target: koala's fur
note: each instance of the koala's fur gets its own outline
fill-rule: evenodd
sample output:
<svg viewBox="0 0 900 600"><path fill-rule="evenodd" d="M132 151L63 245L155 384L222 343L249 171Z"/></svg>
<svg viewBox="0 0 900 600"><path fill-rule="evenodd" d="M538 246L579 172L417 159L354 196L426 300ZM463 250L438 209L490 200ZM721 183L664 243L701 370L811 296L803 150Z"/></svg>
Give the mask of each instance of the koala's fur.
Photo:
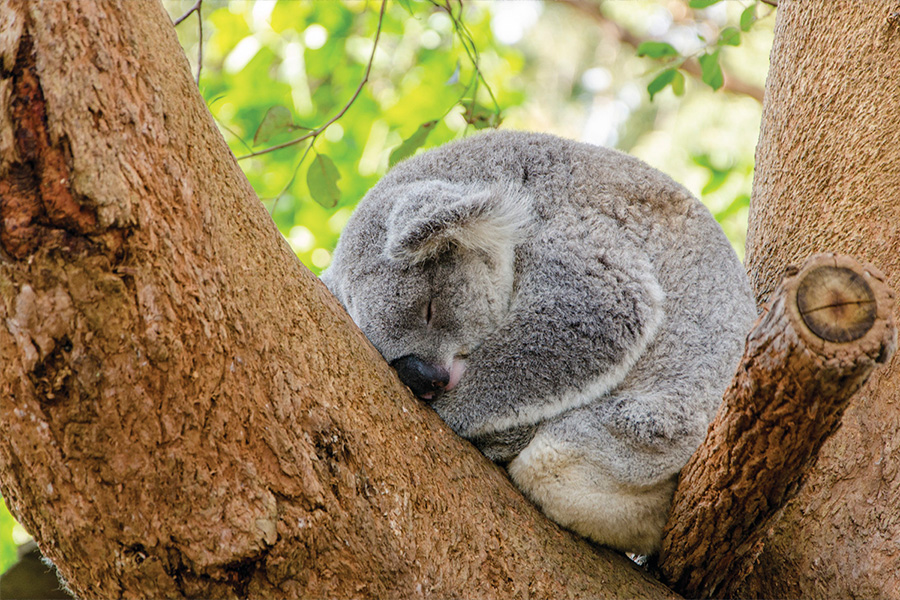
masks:
<svg viewBox="0 0 900 600"><path fill-rule="evenodd" d="M345 228L323 280L389 363L411 354L447 370L451 388L430 398L433 408L459 434L473 441L489 458L506 465L514 483L554 521L600 543L642 555L657 552L678 472L702 440L732 376L756 309L743 268L711 214L681 186L639 160L619 152L540 134L492 131L409 158L392 170L365 196Z"/></svg>

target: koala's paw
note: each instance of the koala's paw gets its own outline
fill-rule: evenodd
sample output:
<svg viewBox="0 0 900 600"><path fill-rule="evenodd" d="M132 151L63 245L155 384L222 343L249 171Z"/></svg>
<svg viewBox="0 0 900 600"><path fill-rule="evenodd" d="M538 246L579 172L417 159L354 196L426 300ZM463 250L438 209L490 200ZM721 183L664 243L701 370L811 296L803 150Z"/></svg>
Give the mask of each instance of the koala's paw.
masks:
<svg viewBox="0 0 900 600"><path fill-rule="evenodd" d="M699 430L705 428L704 423L694 415L687 414L683 411L674 411L664 398L630 398L626 397L617 399L609 404L606 423L610 433L621 440L638 447L664 449L679 445L685 440L697 437Z"/></svg>

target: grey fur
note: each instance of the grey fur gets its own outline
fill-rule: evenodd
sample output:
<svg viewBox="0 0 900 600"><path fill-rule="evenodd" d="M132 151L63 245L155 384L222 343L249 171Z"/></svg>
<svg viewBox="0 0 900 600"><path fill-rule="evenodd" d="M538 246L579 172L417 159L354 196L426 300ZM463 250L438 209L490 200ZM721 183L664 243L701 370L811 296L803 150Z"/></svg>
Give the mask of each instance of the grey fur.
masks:
<svg viewBox="0 0 900 600"><path fill-rule="evenodd" d="M671 179L629 155L547 135L513 132L490 132L423 153L396 166L367 194L346 226L323 280L388 362L411 354L452 371L464 359L466 368L456 387L436 396L431 405L457 433L472 440L490 459L506 464L515 483L554 520L598 542L645 555L657 550L678 472L702 440L740 355L756 309L744 270L717 223L700 203ZM426 326L429 301L434 318Z"/></svg>

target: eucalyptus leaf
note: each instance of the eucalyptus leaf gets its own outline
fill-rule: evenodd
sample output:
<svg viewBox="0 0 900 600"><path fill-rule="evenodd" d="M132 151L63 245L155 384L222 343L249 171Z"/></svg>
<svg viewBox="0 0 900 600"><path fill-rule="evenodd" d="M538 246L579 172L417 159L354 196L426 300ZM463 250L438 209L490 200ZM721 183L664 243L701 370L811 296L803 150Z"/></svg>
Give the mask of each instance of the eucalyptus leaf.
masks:
<svg viewBox="0 0 900 600"><path fill-rule="evenodd" d="M692 8L699 9L706 8L715 4L723 0L690 0L689 5Z"/></svg>
<svg viewBox="0 0 900 600"><path fill-rule="evenodd" d="M678 56L679 52L670 44L666 42L654 41L645 41L639 45L636 52L639 57L645 56L653 58L660 58L670 56Z"/></svg>
<svg viewBox="0 0 900 600"><path fill-rule="evenodd" d="M658 93L673 82L678 74L677 69L673 68L670 68L663 71L653 79L647 87L651 100ZM683 87L683 79L682 81L682 89Z"/></svg>
<svg viewBox="0 0 900 600"><path fill-rule="evenodd" d="M393 166L404 159L412 155L416 150L422 146L438 121L434 120L422 124L410 137L405 140L391 152L389 159L389 166Z"/></svg>
<svg viewBox="0 0 900 600"><path fill-rule="evenodd" d="M294 130L295 128L291 112L285 107L276 105L269 108L266 112L260 124L255 133L253 140L254 145L265 142L280 133Z"/></svg>
<svg viewBox="0 0 900 600"><path fill-rule="evenodd" d="M750 30L753 24L757 19L756 13L757 3L754 2L742 11L740 18L740 27L742 31L747 32Z"/></svg>
<svg viewBox="0 0 900 600"><path fill-rule="evenodd" d="M316 202L326 208L333 208L340 201L341 194L336 182L342 177L331 158L324 154L318 154L307 171L307 184L311 195Z"/></svg>
<svg viewBox="0 0 900 600"><path fill-rule="evenodd" d="M477 130L488 128L495 128L499 126L502 120L500 114L477 103L473 104L468 101L465 105L466 109L463 115L466 122L471 125Z"/></svg>
<svg viewBox="0 0 900 600"><path fill-rule="evenodd" d="M685 89L685 78L681 71L676 71L675 77L672 79L671 86L675 95L681 97L679 96L683 96Z"/></svg>
<svg viewBox="0 0 900 600"><path fill-rule="evenodd" d="M702 55L698 58L701 68L701 79L714 90L721 88L724 83L724 77L719 62L719 51Z"/></svg>
<svg viewBox="0 0 900 600"><path fill-rule="evenodd" d="M740 31L734 27L727 27L722 30L718 39L718 45L739 46L741 41L740 38Z"/></svg>

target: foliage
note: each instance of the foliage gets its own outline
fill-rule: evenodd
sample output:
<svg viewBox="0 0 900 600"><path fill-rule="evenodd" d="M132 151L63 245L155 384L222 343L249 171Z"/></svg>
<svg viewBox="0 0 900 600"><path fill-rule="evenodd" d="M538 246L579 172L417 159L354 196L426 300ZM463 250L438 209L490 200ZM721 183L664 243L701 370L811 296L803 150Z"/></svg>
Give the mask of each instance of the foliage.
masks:
<svg viewBox="0 0 900 600"><path fill-rule="evenodd" d="M5 503L0 495L0 574L15 563L17 559L17 545L13 537L13 530L16 525L16 522L8 510Z"/></svg>
<svg viewBox="0 0 900 600"><path fill-rule="evenodd" d="M356 203L390 165L426 146L438 145L480 127L500 124L500 106L520 103L523 94L505 87L499 73L515 74L523 62L519 52L491 43L490 12L480 5L409 0L388 4L357 2L234 2L204 6L203 67L198 85L249 179L299 257L316 272L327 266L336 237ZM196 58L198 39L189 19L177 28L189 57ZM173 17L193 3L172 3L169 7Z"/></svg>
<svg viewBox="0 0 900 600"><path fill-rule="evenodd" d="M582 133L558 129L565 119L547 123L528 115L537 103L584 111L585 99L625 91L647 75L633 71L643 62L620 53L610 66L596 56L566 54L565 48L597 36L597 25L582 26L570 8L534 3L461 3L457 0L406 0L384 4L371 2L299 2L257 3L236 1L203 5L203 66L199 83L203 94L250 181L299 257L316 273L326 266L338 234L355 204L389 167L419 151L486 127L497 127L503 119L515 128L539 129L590 139ZM636 54L663 63L664 69L651 75L646 99L613 102L628 115L613 126L618 129L601 142L634 152L657 128L654 118L673 110L659 94L668 87L688 105L699 92L688 85L681 64L691 56L699 57L703 81L715 88L722 85L723 48L734 48L756 19L756 0L750 0L738 16L730 6L727 18L709 19L725 3L691 0L682 24L672 22L662 37L640 45ZM685 148L690 154L674 169L647 156L641 157L679 178L678 171L707 169L691 159L694 154L716 154L719 166L730 165L743 190L726 200L712 200L713 209L732 207L736 197L748 197L752 158L746 146L739 161L707 147ZM563 73L607 72L615 82L605 90L591 90L577 80L544 89L540 64L560 49L557 68ZM192 16L176 29L190 59L197 60L200 47ZM620 12L638 15L661 9L662 0L642 0L626 3L603 3ZM567 10L563 25L551 25L553 39L539 47L529 37L545 27L545 16ZM740 250L743 242L742 210L727 212L737 223L724 225ZM716 43L695 48L678 41L687 29L696 40L715 39ZM174 18L195 4L190 0L170 0L168 7ZM508 30L519 27L519 38L511 41Z"/></svg>
<svg viewBox="0 0 900 600"><path fill-rule="evenodd" d="M741 34L749 32L758 19L759 0L752 0L747 5L742 7L739 19L739 28L731 25L721 28L718 32L715 41L692 53L680 51L673 44L666 41L650 40L641 43L637 50L637 55L664 60L665 69L647 86L651 98L668 85L672 85L674 93L680 97L683 93L683 76L679 78L675 76L689 58L696 58L701 68L701 80L715 91L724 86L724 77L720 62L721 53L727 46L736 47L741 45ZM689 0L688 6L693 9L706 9L724 1L722 0ZM706 38L698 33L698 38L705 42Z"/></svg>

